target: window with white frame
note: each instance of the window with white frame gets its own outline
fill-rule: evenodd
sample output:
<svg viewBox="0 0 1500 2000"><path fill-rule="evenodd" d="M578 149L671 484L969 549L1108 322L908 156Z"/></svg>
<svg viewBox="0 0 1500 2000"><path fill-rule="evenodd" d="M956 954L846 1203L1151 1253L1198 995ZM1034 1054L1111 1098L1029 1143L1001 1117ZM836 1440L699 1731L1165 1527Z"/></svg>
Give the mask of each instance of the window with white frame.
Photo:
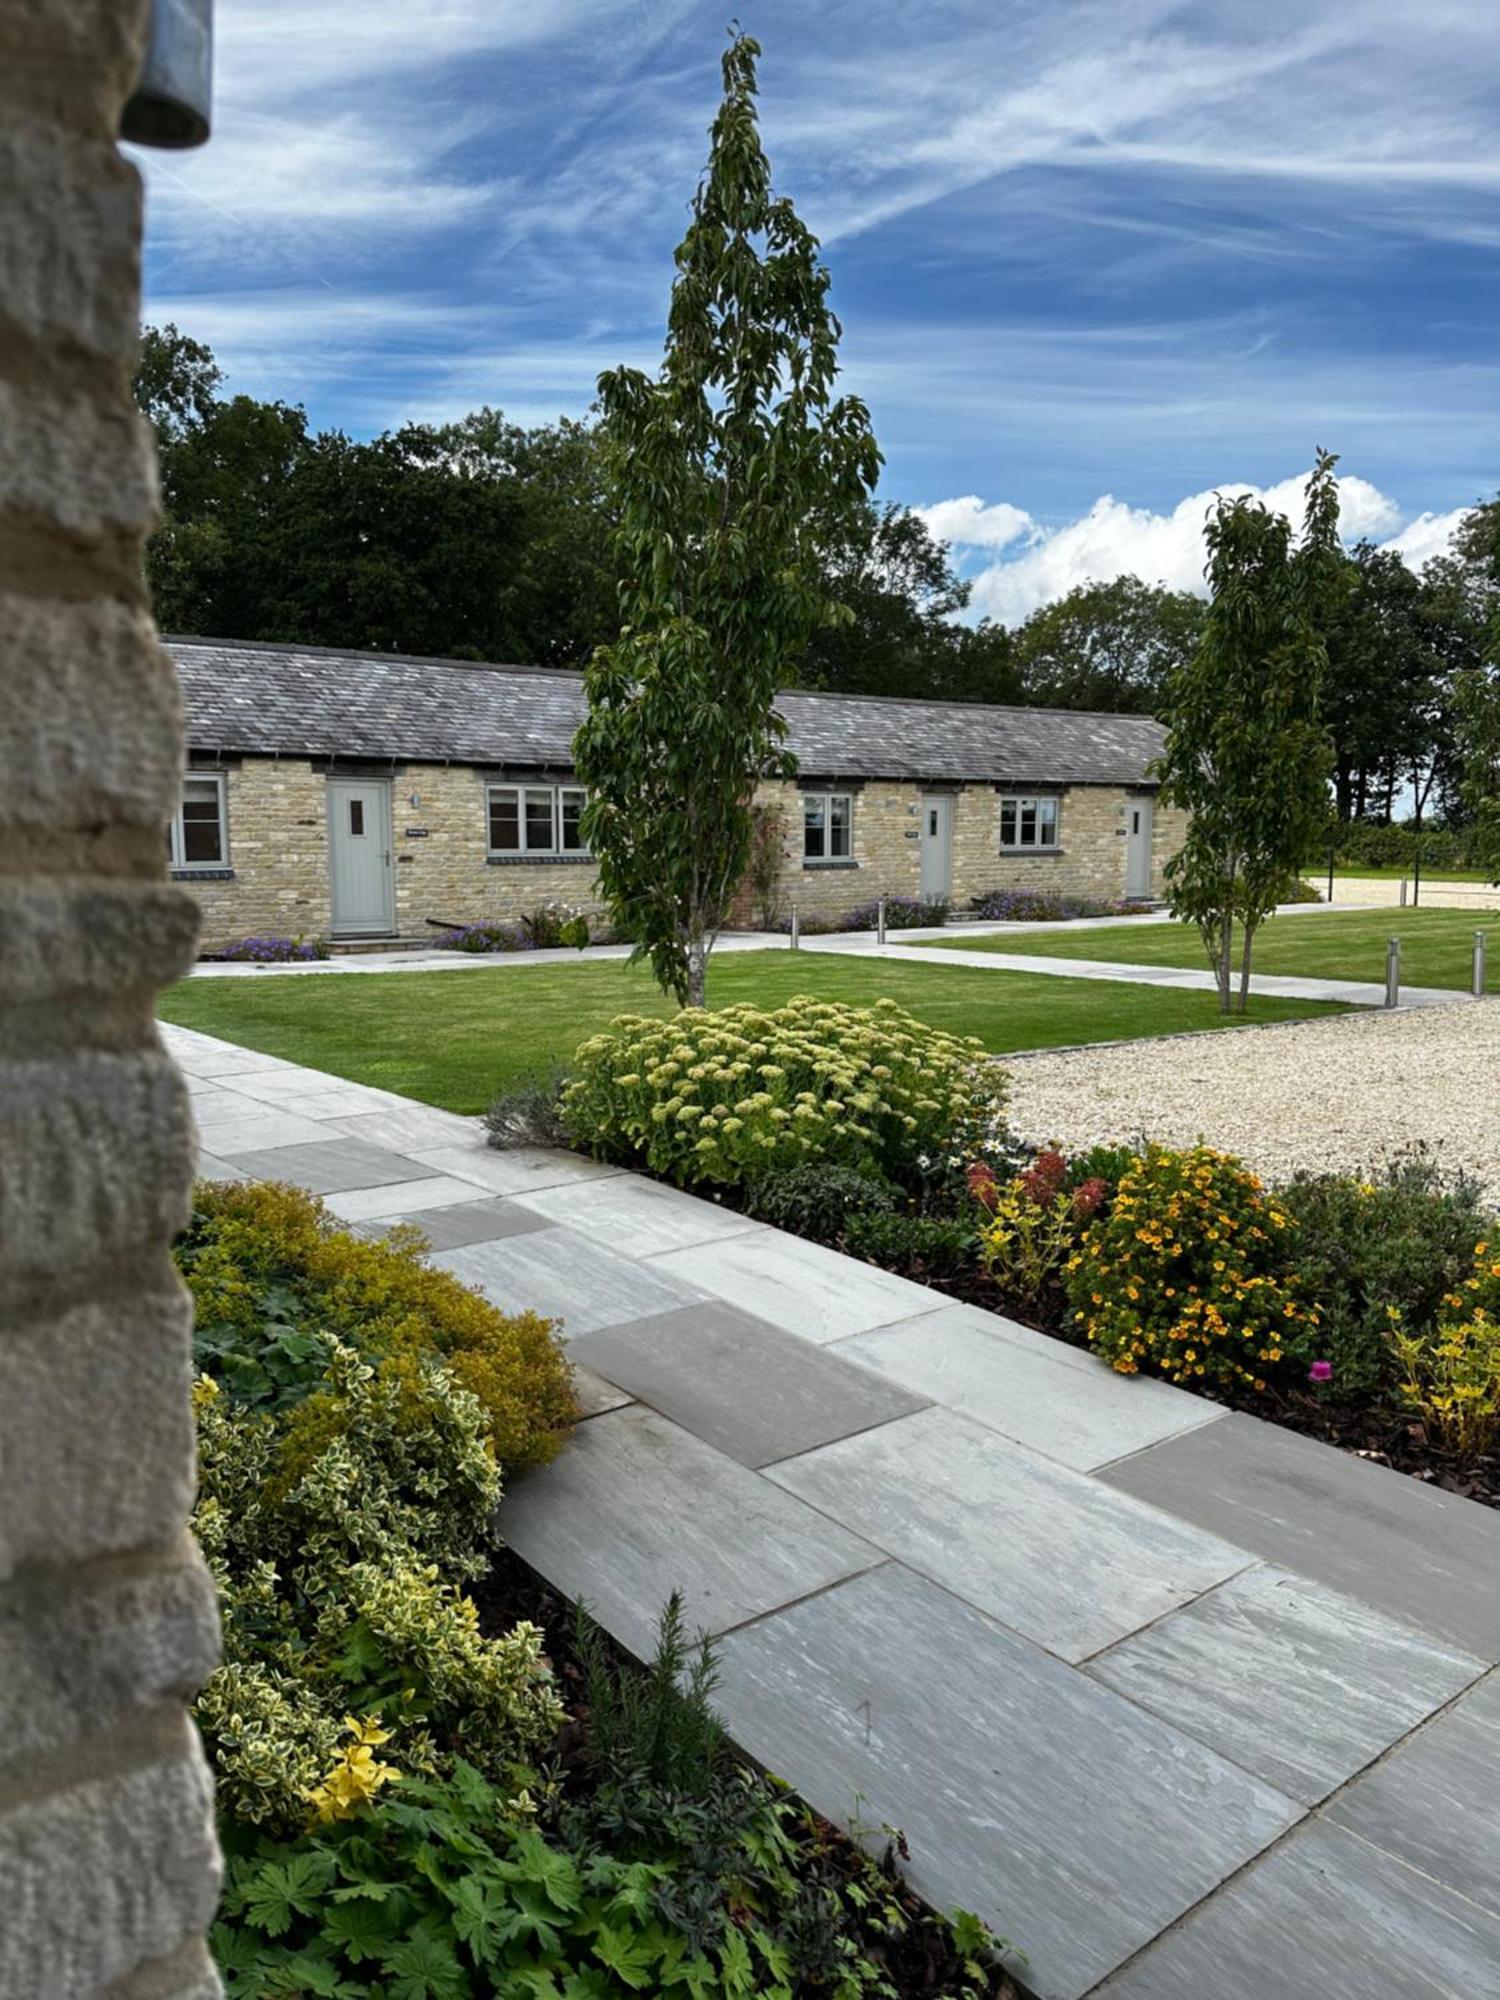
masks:
<svg viewBox="0 0 1500 2000"><path fill-rule="evenodd" d="M183 782L181 802L170 823L167 837L170 866L176 870L223 869L229 865L224 780L221 773L188 773Z"/></svg>
<svg viewBox="0 0 1500 2000"><path fill-rule="evenodd" d="M1003 795L1000 802L1000 846L1003 851L1029 851L1055 848L1058 843L1059 799L1054 795Z"/></svg>
<svg viewBox="0 0 1500 2000"><path fill-rule="evenodd" d="M588 850L581 831L581 817L587 794L581 787L561 786L495 785L487 789L488 849L492 856L566 857L587 855Z"/></svg>
<svg viewBox="0 0 1500 2000"><path fill-rule="evenodd" d="M804 818L804 860L810 862L848 861L852 859L852 794L805 792L803 796Z"/></svg>

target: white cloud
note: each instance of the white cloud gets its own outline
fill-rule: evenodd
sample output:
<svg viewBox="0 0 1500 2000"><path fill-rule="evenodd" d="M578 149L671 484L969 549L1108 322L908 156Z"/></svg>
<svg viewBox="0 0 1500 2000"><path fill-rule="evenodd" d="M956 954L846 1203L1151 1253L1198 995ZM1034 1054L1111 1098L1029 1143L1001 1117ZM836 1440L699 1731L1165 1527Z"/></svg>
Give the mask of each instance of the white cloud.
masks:
<svg viewBox="0 0 1500 2000"><path fill-rule="evenodd" d="M920 510L931 531L959 550L1005 548L1025 538L1021 552L983 567L972 577L974 610L1010 626L1079 585L1127 575L1204 595L1205 523L1218 497L1251 496L1301 527L1305 471L1264 488L1234 481L1185 497L1168 514L1131 506L1110 494L1101 495L1081 517L1051 530L1039 526L1022 510L1005 501L988 505L972 495ZM1404 510L1368 480L1350 474L1339 479L1341 533L1346 542L1383 539L1415 567L1444 545L1464 510L1445 515L1423 514L1396 534Z"/></svg>

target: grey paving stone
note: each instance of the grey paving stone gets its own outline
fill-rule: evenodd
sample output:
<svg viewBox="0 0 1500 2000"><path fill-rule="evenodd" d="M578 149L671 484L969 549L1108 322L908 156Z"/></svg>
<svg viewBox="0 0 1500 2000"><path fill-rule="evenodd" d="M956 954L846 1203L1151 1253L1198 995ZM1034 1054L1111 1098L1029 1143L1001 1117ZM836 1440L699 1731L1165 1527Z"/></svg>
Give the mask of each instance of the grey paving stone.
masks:
<svg viewBox="0 0 1500 2000"><path fill-rule="evenodd" d="M1098 1477L1214 1532L1230 1536L1265 1559L1339 1589L1492 1663L1500 1659L1500 1513L1462 1497L1442 1493L1390 1470L1271 1424L1236 1413L1210 1428L1167 1441L1102 1472Z"/></svg>
<svg viewBox="0 0 1500 2000"><path fill-rule="evenodd" d="M801 1337L821 1344L944 1305L943 1295L784 1232L765 1227L709 1246L670 1253L654 1260L655 1266Z"/></svg>
<svg viewBox="0 0 1500 2000"><path fill-rule="evenodd" d="M530 1309L561 1322L564 1335L570 1339L684 1305L701 1296L686 1284L595 1244L573 1230L552 1226L498 1241L476 1242L437 1253L431 1260L477 1288L504 1310L516 1312Z"/></svg>
<svg viewBox="0 0 1500 2000"><path fill-rule="evenodd" d="M1084 1659L1250 1564L1246 1553L1035 1453L952 1411L933 1408L770 1468L765 1475L1064 1660Z"/></svg>
<svg viewBox="0 0 1500 2000"><path fill-rule="evenodd" d="M240 1154L326 1143L326 1131L317 1121L290 1111L277 1111L252 1105L247 1101L245 1116L228 1113L194 1119L202 1146L222 1158L233 1158Z"/></svg>
<svg viewBox="0 0 1500 2000"><path fill-rule="evenodd" d="M330 1213L348 1222L375 1220L394 1221L410 1220L420 1225L427 1214L449 1205L465 1204L474 1192L472 1184L435 1173L428 1178L381 1184L333 1193L326 1197L326 1205Z"/></svg>
<svg viewBox="0 0 1500 2000"><path fill-rule="evenodd" d="M1328 1809L1329 1817L1500 1916L1500 1674L1493 1674L1337 1798Z"/></svg>
<svg viewBox="0 0 1500 2000"><path fill-rule="evenodd" d="M1075 2000L1292 1823L1300 1809L1251 1777L894 1563L732 1633L721 1642L721 1680L715 1699L738 1742L832 1818L899 1825L909 1839L913 1882L939 1905L972 1908L1027 1956L1015 1969L1040 2000ZM1211 1983L1194 2000L1219 2000Z"/></svg>
<svg viewBox="0 0 1500 2000"><path fill-rule="evenodd" d="M482 1144L483 1134L479 1121L422 1104L412 1104L398 1108L378 1109L338 1118L330 1122L338 1134L409 1153L424 1147Z"/></svg>
<svg viewBox="0 0 1500 2000"><path fill-rule="evenodd" d="M1493 2000L1500 1991L1500 1920L1327 1820L1312 1820L1099 1989L1099 2000L1309 2000Z"/></svg>
<svg viewBox="0 0 1500 2000"><path fill-rule="evenodd" d="M604 1180L553 1188L526 1197L528 1204L546 1219L577 1228L608 1247L638 1258L712 1242L765 1227L745 1215L666 1185L627 1173Z"/></svg>
<svg viewBox="0 0 1500 2000"><path fill-rule="evenodd" d="M1095 1676L1307 1805L1315 1805L1482 1674L1482 1661L1438 1643L1349 1597L1283 1570L1258 1566L1115 1646L1089 1665Z"/></svg>
<svg viewBox="0 0 1500 2000"><path fill-rule="evenodd" d="M492 1193L520 1194L579 1181L596 1181L616 1174L619 1170L568 1151L534 1148L500 1151L476 1142L468 1144L413 1148L411 1156L437 1171L470 1181Z"/></svg>
<svg viewBox="0 0 1500 2000"><path fill-rule="evenodd" d="M604 1625L640 1657L652 1651L660 1608L674 1588L682 1591L689 1630L721 1631L880 1561L879 1552L654 1412L633 1403L582 1425L558 1460L513 1485L502 1506L506 1542L567 1595L581 1596Z"/></svg>
<svg viewBox="0 0 1500 2000"><path fill-rule="evenodd" d="M761 1466L924 1408L926 1399L720 1301L705 1301L576 1340L569 1352L686 1429L747 1466Z"/></svg>
<svg viewBox="0 0 1500 2000"><path fill-rule="evenodd" d="M232 1147L220 1147L220 1155L233 1165L246 1166L260 1178L285 1181L314 1193L329 1194L383 1185L436 1178L436 1171L387 1149L345 1139L260 1148L253 1159Z"/></svg>
<svg viewBox="0 0 1500 2000"><path fill-rule="evenodd" d="M629 1404L633 1399L621 1389L606 1380L589 1367L573 1362L573 1387L581 1418L585 1419L601 1415Z"/></svg>
<svg viewBox="0 0 1500 2000"><path fill-rule="evenodd" d="M330 1106L329 1115L335 1115L332 1108L338 1102L346 1115L392 1109L389 1097L383 1091L318 1070L289 1067L244 1073L235 1080L235 1088L242 1095L276 1108L304 1110L307 1102L314 1099L326 1102Z"/></svg>
<svg viewBox="0 0 1500 2000"><path fill-rule="evenodd" d="M531 1232L548 1226L545 1221L517 1202L497 1197L456 1200L450 1196L447 1204L422 1212L413 1219L434 1252ZM380 1237L396 1225L388 1219L361 1224L359 1233ZM433 1184L454 1185L449 1177L439 1175ZM474 1195L472 1184L458 1183Z"/></svg>
<svg viewBox="0 0 1500 2000"><path fill-rule="evenodd" d="M208 1153L200 1151L195 1162L195 1176L204 1180L238 1182L253 1177L242 1167L235 1166Z"/></svg>
<svg viewBox="0 0 1500 2000"><path fill-rule="evenodd" d="M973 1306L959 1304L839 1342L838 1352L861 1361L931 1400L956 1408L989 1427L1075 1469L1087 1470L1223 1416L1222 1408L1155 1379L1120 1376L1095 1358Z"/></svg>

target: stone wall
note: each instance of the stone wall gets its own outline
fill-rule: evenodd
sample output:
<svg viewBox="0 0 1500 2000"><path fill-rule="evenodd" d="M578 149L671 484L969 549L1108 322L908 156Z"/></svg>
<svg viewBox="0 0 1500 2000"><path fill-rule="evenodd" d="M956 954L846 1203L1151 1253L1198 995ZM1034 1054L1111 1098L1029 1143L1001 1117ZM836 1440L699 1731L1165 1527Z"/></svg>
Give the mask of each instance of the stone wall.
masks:
<svg viewBox="0 0 1500 2000"><path fill-rule="evenodd" d="M156 509L152 445L129 394L139 311L140 183L113 143L122 105L138 69L146 0L9 0L0 10L0 599L0 1349L0 1993L40 2000L131 1994L158 2000L205 2000L219 1989L201 1941L218 1893L210 1776L184 1704L214 1665L218 1629L211 1581L185 1530L194 1487L189 1305L168 1249L187 1212L194 1146L186 1090L155 1036L153 995L191 962L197 918L191 900L165 883L162 828L175 803L181 759L176 678L152 626L141 580L142 547Z"/></svg>

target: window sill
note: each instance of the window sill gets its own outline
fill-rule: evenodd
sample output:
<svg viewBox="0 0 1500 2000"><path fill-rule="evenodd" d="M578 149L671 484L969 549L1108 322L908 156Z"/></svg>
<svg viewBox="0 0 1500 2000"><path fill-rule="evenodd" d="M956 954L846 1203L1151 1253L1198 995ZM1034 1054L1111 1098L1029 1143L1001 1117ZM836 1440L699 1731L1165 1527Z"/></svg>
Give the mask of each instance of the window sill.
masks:
<svg viewBox="0 0 1500 2000"><path fill-rule="evenodd" d="M231 881L236 879L233 867L204 867L170 867L169 878L175 882L216 881Z"/></svg>
<svg viewBox="0 0 1500 2000"><path fill-rule="evenodd" d="M1003 846L999 849L1000 857L1008 859L1041 858L1055 858L1063 856L1066 852L1065 848L1059 845L1043 847L1007 847Z"/></svg>
<svg viewBox="0 0 1500 2000"><path fill-rule="evenodd" d="M488 866L553 866L590 865L596 860L592 854L572 853L525 853L521 854L490 854L485 858Z"/></svg>
<svg viewBox="0 0 1500 2000"><path fill-rule="evenodd" d="M821 860L804 858L802 865L804 872L852 870L858 869L860 865L855 859L835 859Z"/></svg>

